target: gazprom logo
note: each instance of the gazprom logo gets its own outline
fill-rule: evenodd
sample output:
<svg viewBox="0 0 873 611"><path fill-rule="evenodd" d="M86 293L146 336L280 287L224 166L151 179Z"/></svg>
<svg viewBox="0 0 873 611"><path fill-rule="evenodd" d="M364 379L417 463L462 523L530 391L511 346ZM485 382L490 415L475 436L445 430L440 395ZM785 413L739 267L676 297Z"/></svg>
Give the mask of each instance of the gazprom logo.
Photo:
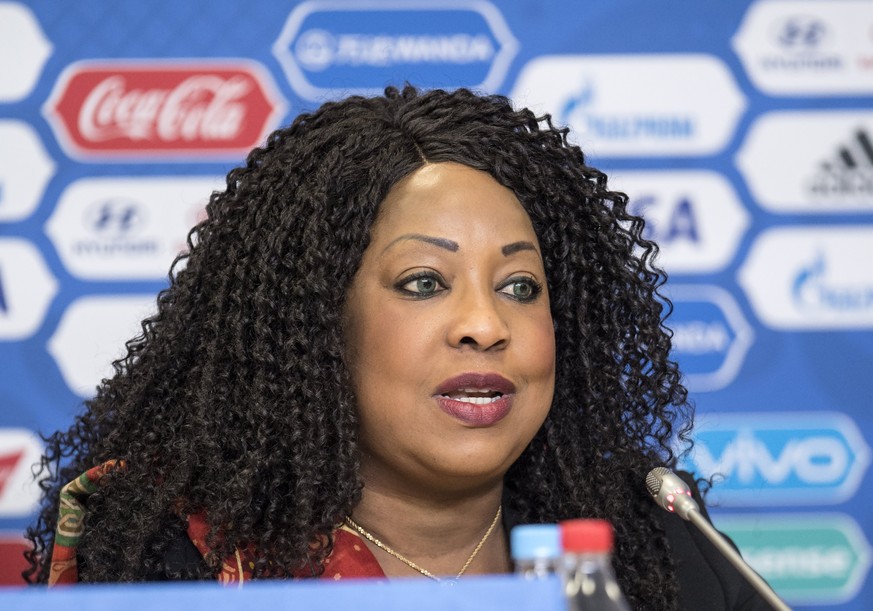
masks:
<svg viewBox="0 0 873 611"><path fill-rule="evenodd" d="M777 329L808 330L843 329L873 329L873 270L869 263L873 257L873 225L857 225L831 226L779 227L765 231L757 238L738 274L739 282L745 290L756 313L764 324Z"/></svg>
<svg viewBox="0 0 873 611"><path fill-rule="evenodd" d="M728 67L718 57L702 54L625 54L621 55L539 55L523 66L510 95L512 99L538 113L551 113L557 123L565 124L573 130L572 140L597 157L616 157L706 155L717 153L728 144L746 102Z"/></svg>
<svg viewBox="0 0 873 611"><path fill-rule="evenodd" d="M386 85L408 81L420 86L455 88L460 86L495 91L500 87L518 46L499 10L489 2L376 1L360 2L331 1L302 3L291 12L273 50L293 88L300 96L315 101L354 93L369 94L379 93Z"/></svg>
<svg viewBox="0 0 873 611"><path fill-rule="evenodd" d="M645 112L633 114L625 114L613 112L599 112L594 108L597 101L597 90L592 77L584 77L581 86L564 100L556 117L558 123L572 125L578 130L591 138L618 141L630 141L651 138L662 140L688 140L694 138L700 130L692 113L662 112Z"/></svg>
<svg viewBox="0 0 873 611"><path fill-rule="evenodd" d="M697 419L695 434L695 444L685 466L707 477L718 476L708 498L723 506L810 505L841 503L854 495L870 462L870 451L853 420L843 414L835 412L782 412L754 413L708 414Z"/></svg>
<svg viewBox="0 0 873 611"><path fill-rule="evenodd" d="M827 272L828 262L822 253L817 253L813 259L807 264L799 268L792 284L792 292L793 298L798 307L804 309L823 309L835 311L873 311L873 284L862 284L846 282L842 283L829 279Z"/></svg>

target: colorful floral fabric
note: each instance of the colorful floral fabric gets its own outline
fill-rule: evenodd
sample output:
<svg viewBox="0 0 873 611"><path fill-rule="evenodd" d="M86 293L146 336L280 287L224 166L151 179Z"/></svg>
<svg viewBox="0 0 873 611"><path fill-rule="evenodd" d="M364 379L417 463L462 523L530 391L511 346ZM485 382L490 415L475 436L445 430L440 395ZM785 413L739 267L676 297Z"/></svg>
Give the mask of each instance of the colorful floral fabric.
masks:
<svg viewBox="0 0 873 611"><path fill-rule="evenodd" d="M85 527L87 497L99 489L105 474L117 469L123 469L123 462L109 461L84 473L62 488L60 496L60 512L52 555L48 586L78 583L76 549ZM342 526L333 532L334 544L332 553L325 561L325 569L320 578L334 580L354 578L385 578L384 574L378 562L359 536ZM216 578L221 584L242 586L244 582L251 580L254 567L254 549L236 549L234 554L224 559ZM187 536L203 557L211 551L206 541L210 528L204 512L188 516ZM310 577L309 573L301 573L297 577Z"/></svg>
<svg viewBox="0 0 873 611"><path fill-rule="evenodd" d="M59 516L52 553L48 586L78 582L78 570L76 560L76 549L84 529L84 519L87 510L85 504L88 497L99 489L104 476L111 471L124 468L123 462L113 460L93 468L82 474L77 478L63 487L60 494Z"/></svg>

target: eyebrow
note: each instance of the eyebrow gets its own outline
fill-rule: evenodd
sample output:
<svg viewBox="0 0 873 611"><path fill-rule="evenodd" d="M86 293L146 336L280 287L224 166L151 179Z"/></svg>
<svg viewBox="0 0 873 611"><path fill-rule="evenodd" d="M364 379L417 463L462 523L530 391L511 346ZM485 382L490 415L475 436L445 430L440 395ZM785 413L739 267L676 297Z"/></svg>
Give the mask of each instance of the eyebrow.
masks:
<svg viewBox="0 0 873 611"><path fill-rule="evenodd" d="M442 248L451 252L457 252L459 249L459 244L453 240L420 234L415 233L401 235L393 240L383 249L382 254L399 242L409 240L415 240L427 243ZM518 241L502 246L501 253L507 257L521 251L531 251L538 252L533 243L528 241Z"/></svg>
<svg viewBox="0 0 873 611"><path fill-rule="evenodd" d="M504 256L509 256L517 252L522 251L529 250L537 252L535 247L532 242L526 241L519 241L517 242L511 243L502 247L501 251Z"/></svg>
<svg viewBox="0 0 873 611"><path fill-rule="evenodd" d="M456 252L460 249L458 243L448 239L429 236L422 234L404 234L395 239L391 242L383 249L382 253L385 252L395 244L401 241L412 240L418 240L444 249L452 252Z"/></svg>

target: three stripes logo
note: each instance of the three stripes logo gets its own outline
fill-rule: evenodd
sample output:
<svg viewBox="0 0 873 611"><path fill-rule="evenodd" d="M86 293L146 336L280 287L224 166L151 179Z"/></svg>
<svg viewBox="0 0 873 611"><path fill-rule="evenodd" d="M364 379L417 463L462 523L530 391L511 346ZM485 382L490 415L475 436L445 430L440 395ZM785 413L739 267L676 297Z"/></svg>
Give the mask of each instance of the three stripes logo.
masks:
<svg viewBox="0 0 873 611"><path fill-rule="evenodd" d="M818 169L808 184L809 193L818 199L824 198L839 201L873 201L873 142L866 129L858 128L846 143L838 146L835 155L826 161L821 162Z"/></svg>

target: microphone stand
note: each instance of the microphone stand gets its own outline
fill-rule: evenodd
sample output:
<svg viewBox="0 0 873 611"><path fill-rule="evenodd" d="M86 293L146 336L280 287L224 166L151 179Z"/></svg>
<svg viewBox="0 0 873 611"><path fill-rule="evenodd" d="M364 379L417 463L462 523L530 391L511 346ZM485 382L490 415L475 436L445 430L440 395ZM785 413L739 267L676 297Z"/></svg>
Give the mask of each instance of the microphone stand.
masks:
<svg viewBox="0 0 873 611"><path fill-rule="evenodd" d="M677 514L681 518L694 524L699 530L746 579L765 600L777 611L792 611L759 575L745 562L739 554L700 512L697 502L692 498L690 489L684 481L667 468L658 467L649 472L646 479L647 488L657 504L668 512Z"/></svg>
<svg viewBox="0 0 873 611"><path fill-rule="evenodd" d="M770 587L742 558L736 551L704 517L696 510L690 510L687 515L687 520L696 526L749 582L766 601L777 611L790 611L790 607L786 605Z"/></svg>

